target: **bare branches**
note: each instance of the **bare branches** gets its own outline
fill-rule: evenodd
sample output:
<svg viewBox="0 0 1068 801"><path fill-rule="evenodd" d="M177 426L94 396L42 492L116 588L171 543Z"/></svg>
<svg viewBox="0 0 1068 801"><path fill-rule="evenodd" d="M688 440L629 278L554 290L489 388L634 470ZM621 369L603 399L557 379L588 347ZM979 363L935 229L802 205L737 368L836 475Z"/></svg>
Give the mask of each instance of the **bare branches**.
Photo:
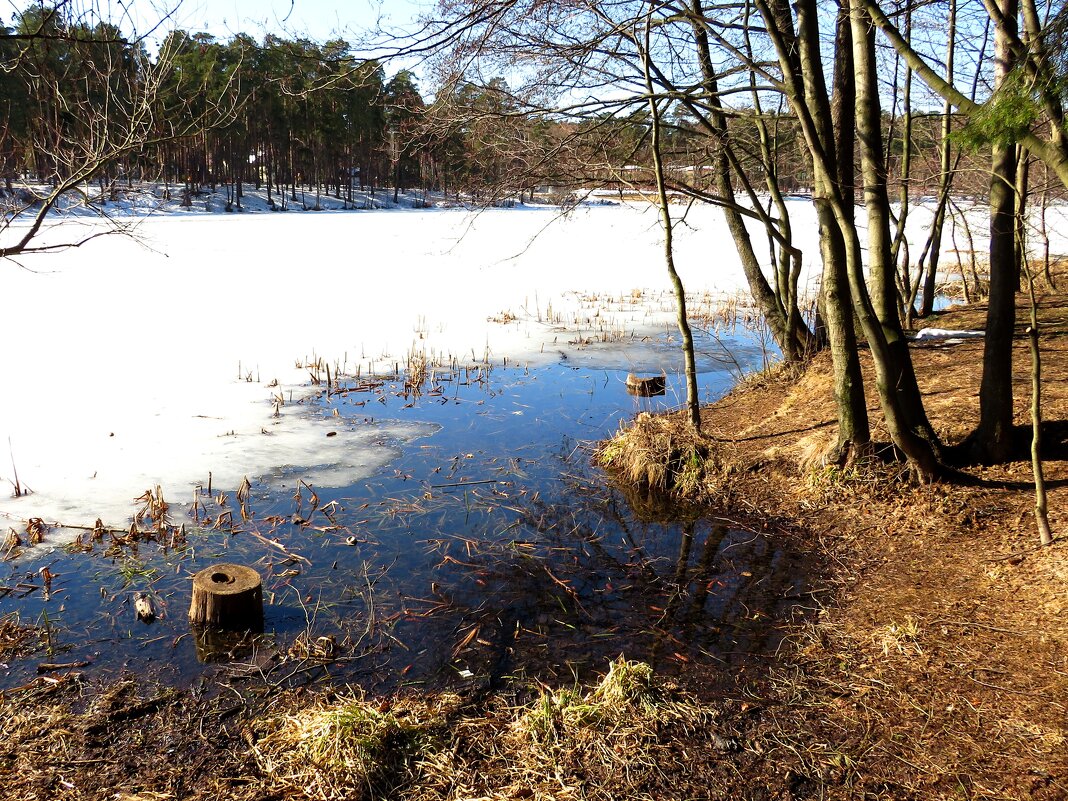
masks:
<svg viewBox="0 0 1068 801"><path fill-rule="evenodd" d="M177 51L166 43L152 60L135 39L127 38L112 23L69 17L70 3L55 8L32 8L21 15L18 31L11 37L17 44L3 52L6 71L0 90L17 113L18 131L10 116L0 146L6 165L6 196L13 202L0 221L0 258L81 246L102 234L98 233L42 244L38 240L49 216L88 196L85 187L99 177L106 184L126 161L160 145L231 122L240 102L236 89L239 71L234 69L212 92L170 93L175 83ZM18 151L31 154L26 169L35 175L37 184L17 191L11 185ZM110 232L127 230L104 216Z"/></svg>

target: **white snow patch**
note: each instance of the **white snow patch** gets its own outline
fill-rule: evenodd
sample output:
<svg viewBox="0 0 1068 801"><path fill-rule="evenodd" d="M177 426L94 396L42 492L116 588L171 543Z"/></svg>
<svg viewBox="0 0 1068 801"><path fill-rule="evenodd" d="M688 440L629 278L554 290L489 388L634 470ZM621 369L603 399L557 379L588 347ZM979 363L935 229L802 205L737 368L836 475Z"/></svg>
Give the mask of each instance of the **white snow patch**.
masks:
<svg viewBox="0 0 1068 801"><path fill-rule="evenodd" d="M937 341L962 342L967 339L983 338L985 335L985 331L961 330L954 330L934 328L924 328L919 330L914 334L913 339L917 341Z"/></svg>

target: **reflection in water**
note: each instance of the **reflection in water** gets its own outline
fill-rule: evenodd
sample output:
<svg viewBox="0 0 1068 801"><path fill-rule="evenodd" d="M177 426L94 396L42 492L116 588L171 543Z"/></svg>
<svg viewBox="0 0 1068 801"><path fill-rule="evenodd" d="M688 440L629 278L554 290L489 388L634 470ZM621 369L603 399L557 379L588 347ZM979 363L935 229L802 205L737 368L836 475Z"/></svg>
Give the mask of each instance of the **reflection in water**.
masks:
<svg viewBox="0 0 1068 801"><path fill-rule="evenodd" d="M446 393L417 395L402 383L382 385L368 426L390 417L441 428L433 437L401 447L399 459L373 479L337 491L284 478L240 488L239 506L225 498L236 486L201 495L184 523L183 537L138 543L111 531L63 551L28 550L0 575L0 614L14 614L50 633L28 658L8 657L0 685L13 687L32 679L40 662L87 663L100 674L133 670L181 685L223 669L231 679L254 675L276 686L326 677L381 689L466 682L492 689L516 676L569 680L595 670L620 653L652 662L659 672L676 672L692 662L731 662L740 654L774 647L773 630L761 621L779 614L799 592L803 575L795 559L764 536L736 522L710 519L645 496L624 497L591 463L587 443L609 435L638 402L626 394L625 373L562 364L533 370L497 368L477 381L458 382ZM221 639L217 634L188 628L191 575L216 561L249 565L263 576L264 635ZM369 399L337 383L308 404L307 413L356 420ZM159 615L149 625L136 620L132 600L146 591L159 601ZM702 375L705 397L720 393L731 383L726 373ZM48 598L39 588L44 566L51 577ZM184 512L175 503L169 512L176 522ZM642 409L664 402L641 398Z"/></svg>
<svg viewBox="0 0 1068 801"><path fill-rule="evenodd" d="M255 652L258 641L255 633L250 631L242 632L229 631L207 626L191 625L190 632L194 642L196 657L199 662L204 664L225 663L247 659Z"/></svg>

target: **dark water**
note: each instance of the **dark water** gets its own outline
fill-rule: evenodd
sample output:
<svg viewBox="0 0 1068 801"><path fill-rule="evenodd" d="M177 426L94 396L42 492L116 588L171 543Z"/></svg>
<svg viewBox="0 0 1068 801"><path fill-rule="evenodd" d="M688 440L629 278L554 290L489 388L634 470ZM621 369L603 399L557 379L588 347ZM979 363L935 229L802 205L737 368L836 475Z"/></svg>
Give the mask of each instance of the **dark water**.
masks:
<svg viewBox="0 0 1068 801"><path fill-rule="evenodd" d="M388 381L374 393L354 392L313 397L304 403L307 414L367 417L366 427L388 420L415 421L440 426L436 434L400 446L399 458L371 479L336 491L300 485L251 487L250 520L241 524L233 487L224 487L238 532L198 527L185 508L171 507L172 523L187 523L186 543L170 548L155 542L116 544L109 537L87 549L46 551L47 541L0 568L0 615L17 613L22 623L39 626L34 652L0 667L0 687L16 687L33 680L41 663L89 663L75 668L98 677L132 671L183 686L207 677L238 681L251 676L279 685L328 677L387 691L401 685L498 684L517 674L544 678L582 676L620 653L649 661L662 673L709 660L730 664L737 655L773 646L765 621L799 598L804 578L797 560L739 521L713 519L675 508L672 521L654 503L624 497L591 462L592 445L637 411L677 406L682 377L670 373L666 396L636 399L625 392L626 369L597 368L620 360L609 351L575 354L538 369L502 367L461 372L440 382L441 394L405 395L402 382ZM193 573L220 560L253 565L264 579L265 627L259 637L208 641L190 630L186 616ZM737 367L760 367L761 350L755 343L735 339L728 370L712 338L700 336L702 397L709 401L727 391ZM132 604L136 592L150 592L165 612L151 624L137 620ZM644 347L652 362L677 364L676 345L665 338ZM47 599L37 570L43 564L55 575ZM205 510L213 519L224 509L209 501Z"/></svg>

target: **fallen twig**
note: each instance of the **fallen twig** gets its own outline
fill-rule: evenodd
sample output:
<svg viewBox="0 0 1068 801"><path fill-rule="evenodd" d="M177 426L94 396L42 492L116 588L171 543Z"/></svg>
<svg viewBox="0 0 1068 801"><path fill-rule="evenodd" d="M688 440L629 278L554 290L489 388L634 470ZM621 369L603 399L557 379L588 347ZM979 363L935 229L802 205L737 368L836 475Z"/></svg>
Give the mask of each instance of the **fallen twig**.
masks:
<svg viewBox="0 0 1068 801"><path fill-rule="evenodd" d="M441 484L431 484L429 488L445 488L477 485L484 484L507 483L511 483L503 479L483 479L485 480L465 481Z"/></svg>

